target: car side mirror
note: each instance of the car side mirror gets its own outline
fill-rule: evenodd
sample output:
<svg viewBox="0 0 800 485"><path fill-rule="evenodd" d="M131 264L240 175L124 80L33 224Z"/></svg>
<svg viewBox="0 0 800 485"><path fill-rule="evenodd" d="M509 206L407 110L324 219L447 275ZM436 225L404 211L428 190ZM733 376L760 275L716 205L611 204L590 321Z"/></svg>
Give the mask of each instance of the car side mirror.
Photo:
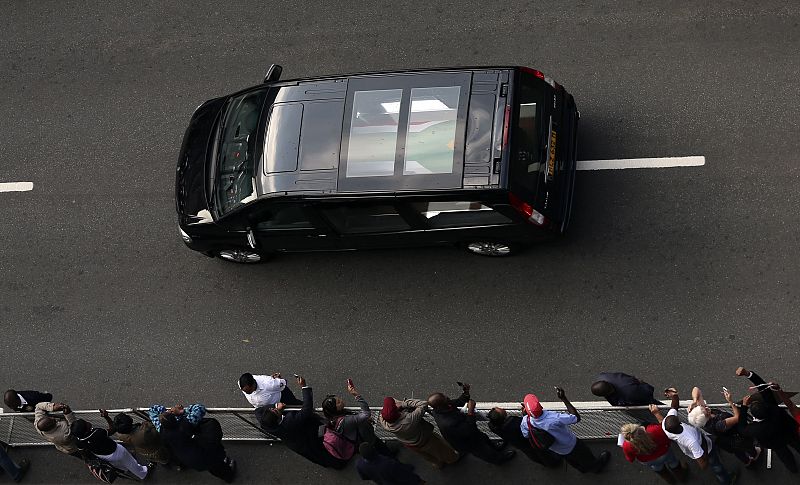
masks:
<svg viewBox="0 0 800 485"><path fill-rule="evenodd" d="M275 64L271 64L267 71L267 72L264 78L263 83L268 83L275 82L279 80L282 72L282 66Z"/></svg>

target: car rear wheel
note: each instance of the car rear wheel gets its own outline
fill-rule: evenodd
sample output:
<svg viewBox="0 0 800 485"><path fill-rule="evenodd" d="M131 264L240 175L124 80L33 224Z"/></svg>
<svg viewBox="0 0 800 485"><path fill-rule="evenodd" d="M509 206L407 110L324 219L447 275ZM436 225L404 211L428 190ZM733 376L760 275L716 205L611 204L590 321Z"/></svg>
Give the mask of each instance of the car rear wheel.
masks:
<svg viewBox="0 0 800 485"><path fill-rule="evenodd" d="M476 241L465 244L465 249L474 254L485 256L499 257L512 255L518 251L517 246L509 243L482 241Z"/></svg>
<svg viewBox="0 0 800 485"><path fill-rule="evenodd" d="M263 262L267 259L263 254L253 251L242 249L229 249L225 250L221 250L216 253L217 257L226 261L247 264L255 264Z"/></svg>

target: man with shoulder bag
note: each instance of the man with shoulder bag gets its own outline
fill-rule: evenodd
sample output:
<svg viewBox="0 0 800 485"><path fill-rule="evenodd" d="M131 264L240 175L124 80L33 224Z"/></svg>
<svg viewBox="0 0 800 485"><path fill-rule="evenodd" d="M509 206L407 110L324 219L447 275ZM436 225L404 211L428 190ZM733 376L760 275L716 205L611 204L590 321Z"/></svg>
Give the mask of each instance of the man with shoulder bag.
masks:
<svg viewBox="0 0 800 485"><path fill-rule="evenodd" d="M533 446L547 449L563 457L572 466L582 473L592 472L597 473L602 471L610 459L609 451L602 451L597 458L585 443L576 436L569 426L580 421L580 416L575 408L567 398L563 389L556 387L556 393L567 409L567 413L562 413L544 410L536 396L532 394L526 395L523 403L525 413L529 419L523 419L520 426L523 436L531 440Z"/></svg>
<svg viewBox="0 0 800 485"><path fill-rule="evenodd" d="M523 419L531 419L525 412L524 405L521 404L522 408L522 416L509 416L505 409L498 407L492 408L488 414L489 424L489 429L501 438L507 443L521 451L530 459L547 467L557 467L561 462L561 457L551 451L547 448L541 448L532 444L530 439L522 435L521 431L521 427Z"/></svg>

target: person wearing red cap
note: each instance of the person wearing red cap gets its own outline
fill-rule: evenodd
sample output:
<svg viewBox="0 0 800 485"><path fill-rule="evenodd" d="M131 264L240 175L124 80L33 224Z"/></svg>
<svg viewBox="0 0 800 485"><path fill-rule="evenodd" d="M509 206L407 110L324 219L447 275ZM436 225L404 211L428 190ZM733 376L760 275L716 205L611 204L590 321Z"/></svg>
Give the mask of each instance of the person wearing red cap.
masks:
<svg viewBox="0 0 800 485"><path fill-rule="evenodd" d="M385 397L379 420L380 425L387 431L393 433L402 444L409 449L418 453L424 458L438 468L454 463L459 459L459 455L434 429L433 425L423 418L428 409L428 405L426 401L411 399L399 401L391 397Z"/></svg>
<svg viewBox="0 0 800 485"><path fill-rule="evenodd" d="M565 404L568 413L562 413L544 410L536 396L530 393L524 397L523 409L526 414L520 425L521 432L527 439L535 427L552 435L553 441L548 450L562 456L572 466L582 473L591 472L599 473L609 461L610 453L603 450L597 458L585 443L576 436L568 426L580 422L580 416L575 408L567 398L563 389L556 387L557 397Z"/></svg>

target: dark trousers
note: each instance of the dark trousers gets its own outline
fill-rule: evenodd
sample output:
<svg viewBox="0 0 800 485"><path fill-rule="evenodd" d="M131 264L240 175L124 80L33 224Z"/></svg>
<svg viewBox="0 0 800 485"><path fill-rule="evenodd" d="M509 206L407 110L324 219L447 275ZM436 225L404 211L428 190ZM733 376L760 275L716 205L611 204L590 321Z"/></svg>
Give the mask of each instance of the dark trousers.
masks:
<svg viewBox="0 0 800 485"><path fill-rule="evenodd" d="M229 483L233 481L234 475L234 470L224 461L219 461L209 465L208 470L212 475L221 479Z"/></svg>
<svg viewBox="0 0 800 485"><path fill-rule="evenodd" d="M302 405L303 401L296 398L296 397L287 385L281 392L281 397L279 401L287 405Z"/></svg>
<svg viewBox="0 0 800 485"><path fill-rule="evenodd" d="M794 474L798 473L798 466L794 456L789 447L790 446L794 448L800 454L800 440L791 434L787 439L780 440L774 439L771 441L764 440L772 446L762 445L771 449L784 464L789 471Z"/></svg>
<svg viewBox="0 0 800 485"><path fill-rule="evenodd" d="M707 454L708 458L709 467L714 474L718 482L723 485L729 485L731 482L731 477L722 463L719 455L719 451L717 447L713 447L710 453Z"/></svg>
<svg viewBox="0 0 800 485"><path fill-rule="evenodd" d="M795 474L798 473L798 467L795 458L793 454L787 445L783 445L779 447L773 447L772 450L784 464L790 472ZM789 443L794 447L800 452L800 447L795 443Z"/></svg>
<svg viewBox="0 0 800 485"><path fill-rule="evenodd" d="M22 471L20 467L12 460L2 447L0 447L0 471L4 471L9 474L10 477L16 481L22 478Z"/></svg>
<svg viewBox="0 0 800 485"><path fill-rule="evenodd" d="M548 450L542 450L533 448L532 446L528 445L528 446L517 448L522 452L531 460L541 464L546 467L552 468L561 465L561 456L554 453Z"/></svg>
<svg viewBox="0 0 800 485"><path fill-rule="evenodd" d="M363 422L358 429L358 442L356 445L356 449L361 442L368 442L373 446L376 452L385 456L393 457L397 453L394 453L387 447L385 443L376 436L374 430L373 425L369 422Z"/></svg>
<svg viewBox="0 0 800 485"><path fill-rule="evenodd" d="M482 433L478 435L474 435L470 441L464 445L455 448L460 452L467 452L471 453L478 458L492 464L499 464L505 461L504 454L493 446L489 437Z"/></svg>
<svg viewBox="0 0 800 485"><path fill-rule="evenodd" d="M569 454L564 455L564 459L573 467L582 473L593 472L599 469L602 465L599 459L595 456L587 445L582 440L577 439L575 446Z"/></svg>

